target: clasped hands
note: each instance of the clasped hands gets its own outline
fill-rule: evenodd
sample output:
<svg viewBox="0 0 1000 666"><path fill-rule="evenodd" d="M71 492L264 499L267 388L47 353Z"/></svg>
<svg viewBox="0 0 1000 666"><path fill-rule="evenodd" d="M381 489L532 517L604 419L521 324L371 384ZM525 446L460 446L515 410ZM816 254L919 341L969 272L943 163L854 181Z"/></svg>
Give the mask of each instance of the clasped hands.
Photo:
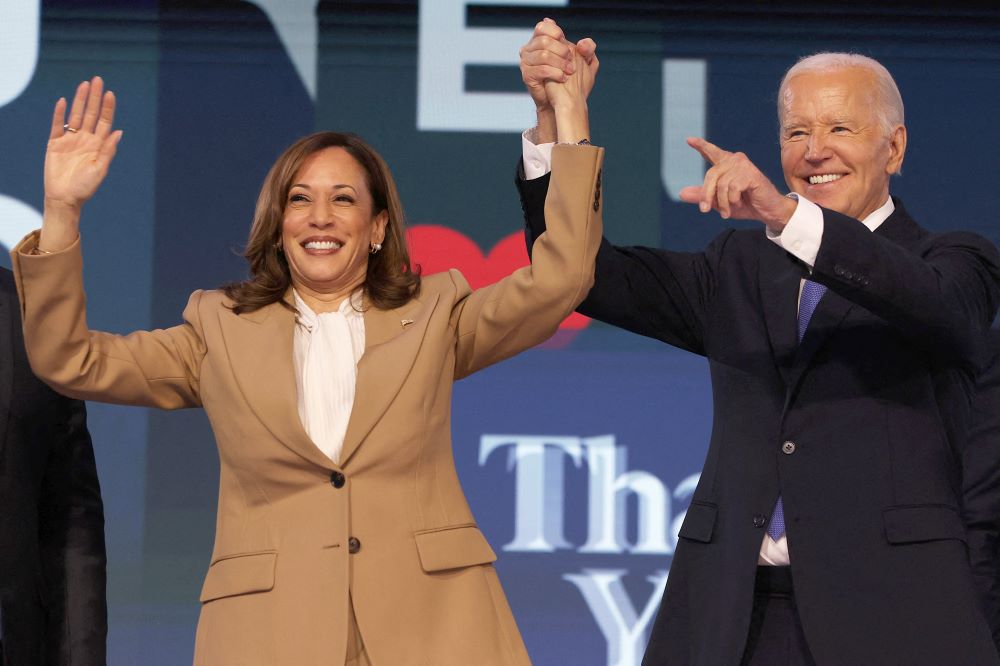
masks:
<svg viewBox="0 0 1000 666"><path fill-rule="evenodd" d="M796 202L783 196L744 153L727 151L701 138L691 137L686 142L711 164L701 185L685 187L679 193L682 201L698 205L701 212L706 213L714 209L724 218L749 219L761 221L774 233L780 233L795 210ZM570 94L554 85L565 83L576 96L583 95L584 103L592 88L597 71L596 44L591 38L585 38L575 44L567 40L563 32L553 20L546 19L536 25L532 38L520 51L520 67L523 81L536 106L539 142L553 141L554 130L549 123L559 123L558 105ZM572 80L582 67L584 75Z"/></svg>

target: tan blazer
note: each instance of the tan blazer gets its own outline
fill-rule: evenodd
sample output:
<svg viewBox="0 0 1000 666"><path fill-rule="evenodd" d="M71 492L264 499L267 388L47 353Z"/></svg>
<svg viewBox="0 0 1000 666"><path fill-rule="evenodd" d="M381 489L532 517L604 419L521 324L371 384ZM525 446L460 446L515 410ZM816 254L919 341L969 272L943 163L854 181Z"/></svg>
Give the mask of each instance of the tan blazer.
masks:
<svg viewBox="0 0 1000 666"><path fill-rule="evenodd" d="M365 310L366 348L358 366L356 398L339 465L333 464L308 437L299 420L292 355L294 314L277 303L250 314L234 315L220 291L194 292L184 312L182 326L121 336L87 330L79 244L53 255L27 255L38 240L33 234L12 251L31 365L38 375L65 394L84 399L167 408L203 406L212 424L222 464L215 546L200 598L202 605L195 647L195 664L344 664L349 603L353 605L368 656L376 666L526 664L530 661L493 566L496 556L477 526L457 479L450 442L450 412L453 381L546 340L592 286L595 257L602 233L599 190L603 148L559 145L553 151L553 174L546 204L547 231L534 244L533 264L492 285L473 292L457 270L425 277L419 297L396 310Z"/></svg>

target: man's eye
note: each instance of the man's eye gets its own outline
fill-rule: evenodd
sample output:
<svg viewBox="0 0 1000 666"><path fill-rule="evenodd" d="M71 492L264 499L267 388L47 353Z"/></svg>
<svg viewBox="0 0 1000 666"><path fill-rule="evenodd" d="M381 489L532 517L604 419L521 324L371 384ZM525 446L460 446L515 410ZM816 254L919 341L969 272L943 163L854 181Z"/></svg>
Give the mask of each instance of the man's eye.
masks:
<svg viewBox="0 0 1000 666"><path fill-rule="evenodd" d="M786 137L789 139L795 139L802 138L806 136L806 132L803 130L791 130L787 132Z"/></svg>
<svg viewBox="0 0 1000 666"><path fill-rule="evenodd" d="M848 128L844 126L835 126L832 130L833 133L846 133L850 132L849 128Z"/></svg>

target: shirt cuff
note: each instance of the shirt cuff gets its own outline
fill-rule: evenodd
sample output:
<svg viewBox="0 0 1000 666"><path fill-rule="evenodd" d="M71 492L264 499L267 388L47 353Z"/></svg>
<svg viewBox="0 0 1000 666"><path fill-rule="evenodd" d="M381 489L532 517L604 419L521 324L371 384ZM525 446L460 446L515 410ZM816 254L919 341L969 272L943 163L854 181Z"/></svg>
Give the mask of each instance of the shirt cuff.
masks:
<svg viewBox="0 0 1000 666"><path fill-rule="evenodd" d="M530 138L533 134L533 130L526 130L522 135L522 155L524 171L526 180L532 180L545 175L551 170L551 156L554 143L534 144Z"/></svg>
<svg viewBox="0 0 1000 666"><path fill-rule="evenodd" d="M797 203L795 211L780 234L776 234L767 229L766 233L768 238L812 268L815 264L823 234L824 222L821 208L800 195L796 195Z"/></svg>

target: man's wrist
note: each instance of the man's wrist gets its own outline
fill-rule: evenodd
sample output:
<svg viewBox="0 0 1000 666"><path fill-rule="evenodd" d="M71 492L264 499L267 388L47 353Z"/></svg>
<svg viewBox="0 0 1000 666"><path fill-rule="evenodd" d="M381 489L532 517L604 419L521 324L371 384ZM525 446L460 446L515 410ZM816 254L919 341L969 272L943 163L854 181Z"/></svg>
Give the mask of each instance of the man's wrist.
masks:
<svg viewBox="0 0 1000 666"><path fill-rule="evenodd" d="M798 204L798 196L794 193L790 193L784 197L779 205L777 214L771 220L765 220L765 224L773 235L780 235L795 212Z"/></svg>
<svg viewBox="0 0 1000 666"><path fill-rule="evenodd" d="M536 107L536 126L533 130L532 139L533 143L538 144L555 142L557 135L557 126L555 112L551 106Z"/></svg>

